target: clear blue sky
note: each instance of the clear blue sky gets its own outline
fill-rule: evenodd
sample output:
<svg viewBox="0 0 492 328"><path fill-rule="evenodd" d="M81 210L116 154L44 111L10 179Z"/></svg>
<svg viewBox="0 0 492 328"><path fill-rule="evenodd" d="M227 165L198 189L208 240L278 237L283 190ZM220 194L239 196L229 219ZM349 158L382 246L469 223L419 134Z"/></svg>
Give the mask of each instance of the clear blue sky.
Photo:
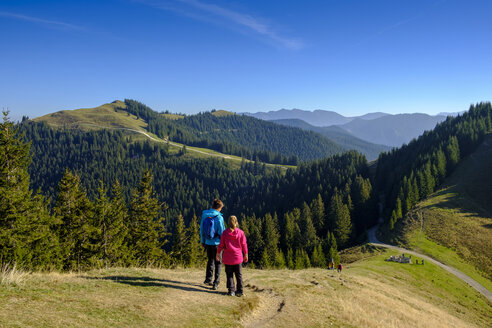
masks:
<svg viewBox="0 0 492 328"><path fill-rule="evenodd" d="M225 109L237 112L276 110L282 108L320 109L333 110L347 116L379 111L390 113L460 111L468 108L470 103L492 99L492 1L418 0L303 1L201 0L19 1L1 0L0 8L0 107L8 107L14 119L24 115L35 117L54 111L95 106L118 99L130 98L142 101L156 110L191 113L213 109Z"/></svg>

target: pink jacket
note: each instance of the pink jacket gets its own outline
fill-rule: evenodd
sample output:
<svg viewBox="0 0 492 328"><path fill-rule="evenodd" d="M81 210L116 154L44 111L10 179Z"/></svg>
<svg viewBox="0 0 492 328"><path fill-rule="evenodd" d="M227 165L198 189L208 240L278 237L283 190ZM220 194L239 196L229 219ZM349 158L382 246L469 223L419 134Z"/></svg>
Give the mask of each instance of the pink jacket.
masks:
<svg viewBox="0 0 492 328"><path fill-rule="evenodd" d="M239 264L243 262L243 254L248 254L247 243L246 238L244 233L240 228L236 228L232 232L230 228L226 228L222 234L220 242L217 253L219 254L223 251L222 262L227 265L234 265Z"/></svg>

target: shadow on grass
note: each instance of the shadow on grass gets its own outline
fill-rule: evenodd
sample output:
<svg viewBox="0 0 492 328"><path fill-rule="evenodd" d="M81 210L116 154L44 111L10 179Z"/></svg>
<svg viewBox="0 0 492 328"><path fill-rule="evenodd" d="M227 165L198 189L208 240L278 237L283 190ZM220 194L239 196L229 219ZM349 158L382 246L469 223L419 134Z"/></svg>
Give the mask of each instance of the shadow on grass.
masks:
<svg viewBox="0 0 492 328"><path fill-rule="evenodd" d="M177 289L190 292L198 292L216 294L221 294L223 293L209 289L202 285L198 284L179 281L165 279L161 279L148 277L141 277L125 276L119 275L117 276L95 277L81 277L81 278L93 280L108 280L123 284L134 286L143 287L160 287Z"/></svg>
<svg viewBox="0 0 492 328"><path fill-rule="evenodd" d="M451 186L451 187L442 189L429 196L432 198L445 197L438 202L420 207L423 209L436 209L456 211L457 210L461 211L461 215L465 217L479 217L492 218L490 212L483 208L481 204L476 203L472 197L464 195L463 192L457 190L456 186Z"/></svg>

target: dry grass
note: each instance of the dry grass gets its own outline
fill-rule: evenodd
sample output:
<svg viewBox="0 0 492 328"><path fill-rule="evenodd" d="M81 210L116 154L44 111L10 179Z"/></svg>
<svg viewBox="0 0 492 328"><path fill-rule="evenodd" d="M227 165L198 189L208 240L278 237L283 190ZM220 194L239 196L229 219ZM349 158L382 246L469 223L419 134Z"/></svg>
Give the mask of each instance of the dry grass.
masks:
<svg viewBox="0 0 492 328"><path fill-rule="evenodd" d="M12 265L8 264L3 264L0 268L0 286L21 286L25 281L29 275L29 273L21 270L17 269L16 264Z"/></svg>
<svg viewBox="0 0 492 328"><path fill-rule="evenodd" d="M47 326L68 327L201 327L205 326L238 327L318 327L322 326L345 327L483 327L492 324L492 307L482 296L453 276L430 264L419 266L385 262L388 252L375 255L347 265L342 274L322 269L298 270L244 270L245 284L245 297L239 298L226 296L225 281L216 292L202 285L204 270L192 269L128 269L116 268L90 271L86 273L35 273L22 284L9 288L0 287L0 327L43 327Z"/></svg>

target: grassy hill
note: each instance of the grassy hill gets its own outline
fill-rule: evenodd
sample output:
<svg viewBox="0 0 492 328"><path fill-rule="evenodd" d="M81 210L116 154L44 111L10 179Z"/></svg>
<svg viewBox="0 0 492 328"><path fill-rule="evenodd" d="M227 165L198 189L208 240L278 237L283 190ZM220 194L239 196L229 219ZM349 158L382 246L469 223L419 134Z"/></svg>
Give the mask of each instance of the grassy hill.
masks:
<svg viewBox="0 0 492 328"><path fill-rule="evenodd" d="M120 101L114 101L114 102L93 108L86 108L74 110L66 110L44 115L33 120L39 122L43 121L54 127L63 127L84 130L107 128L127 128L145 131L147 127L147 123L143 120L138 118L134 115L132 115L125 111L126 106L124 102Z"/></svg>
<svg viewBox="0 0 492 328"><path fill-rule="evenodd" d="M118 129L127 130L132 136L132 140L141 140L148 139L155 142L162 143L167 141L147 131L148 125L146 121L133 115L125 111L126 105L124 102L118 100L93 108L85 108L73 110L65 110L45 115L34 119L37 122L45 122L55 128L65 128L86 131L104 129ZM230 162L235 167L239 167L242 160L241 157L222 153L206 148L187 146L187 152L186 157L195 158L222 158ZM234 113L222 110L213 112L214 116L221 117L235 115ZM184 145L177 142L168 142L176 154ZM172 120L179 120L185 116L174 114L161 114L166 118ZM277 166L283 169L295 166L268 164L266 166ZM244 161L250 162L248 159Z"/></svg>
<svg viewBox="0 0 492 328"><path fill-rule="evenodd" d="M160 269L112 268L79 273L50 273L14 274L8 279L3 279L0 288L0 326L5 327L17 327L21 326L40 327L51 326L90 327L144 327L202 327L207 326L242 327L317 327L321 326L354 327L486 327L492 322L491 305L478 293L450 274L431 264L422 265L407 265L384 261L391 253L372 249L365 258L346 265L342 274L322 269L293 270L244 270L246 290L243 298L225 296L226 290L224 282L216 292L202 285L203 269Z"/></svg>
<svg viewBox="0 0 492 328"><path fill-rule="evenodd" d="M490 171L492 164L492 135L488 135L475 152L461 161L454 173L448 178L443 188L418 204L407 216L398 230L398 241L406 246L419 250L445 263L453 266L473 277L491 291L492 289L492 222L492 175Z"/></svg>

